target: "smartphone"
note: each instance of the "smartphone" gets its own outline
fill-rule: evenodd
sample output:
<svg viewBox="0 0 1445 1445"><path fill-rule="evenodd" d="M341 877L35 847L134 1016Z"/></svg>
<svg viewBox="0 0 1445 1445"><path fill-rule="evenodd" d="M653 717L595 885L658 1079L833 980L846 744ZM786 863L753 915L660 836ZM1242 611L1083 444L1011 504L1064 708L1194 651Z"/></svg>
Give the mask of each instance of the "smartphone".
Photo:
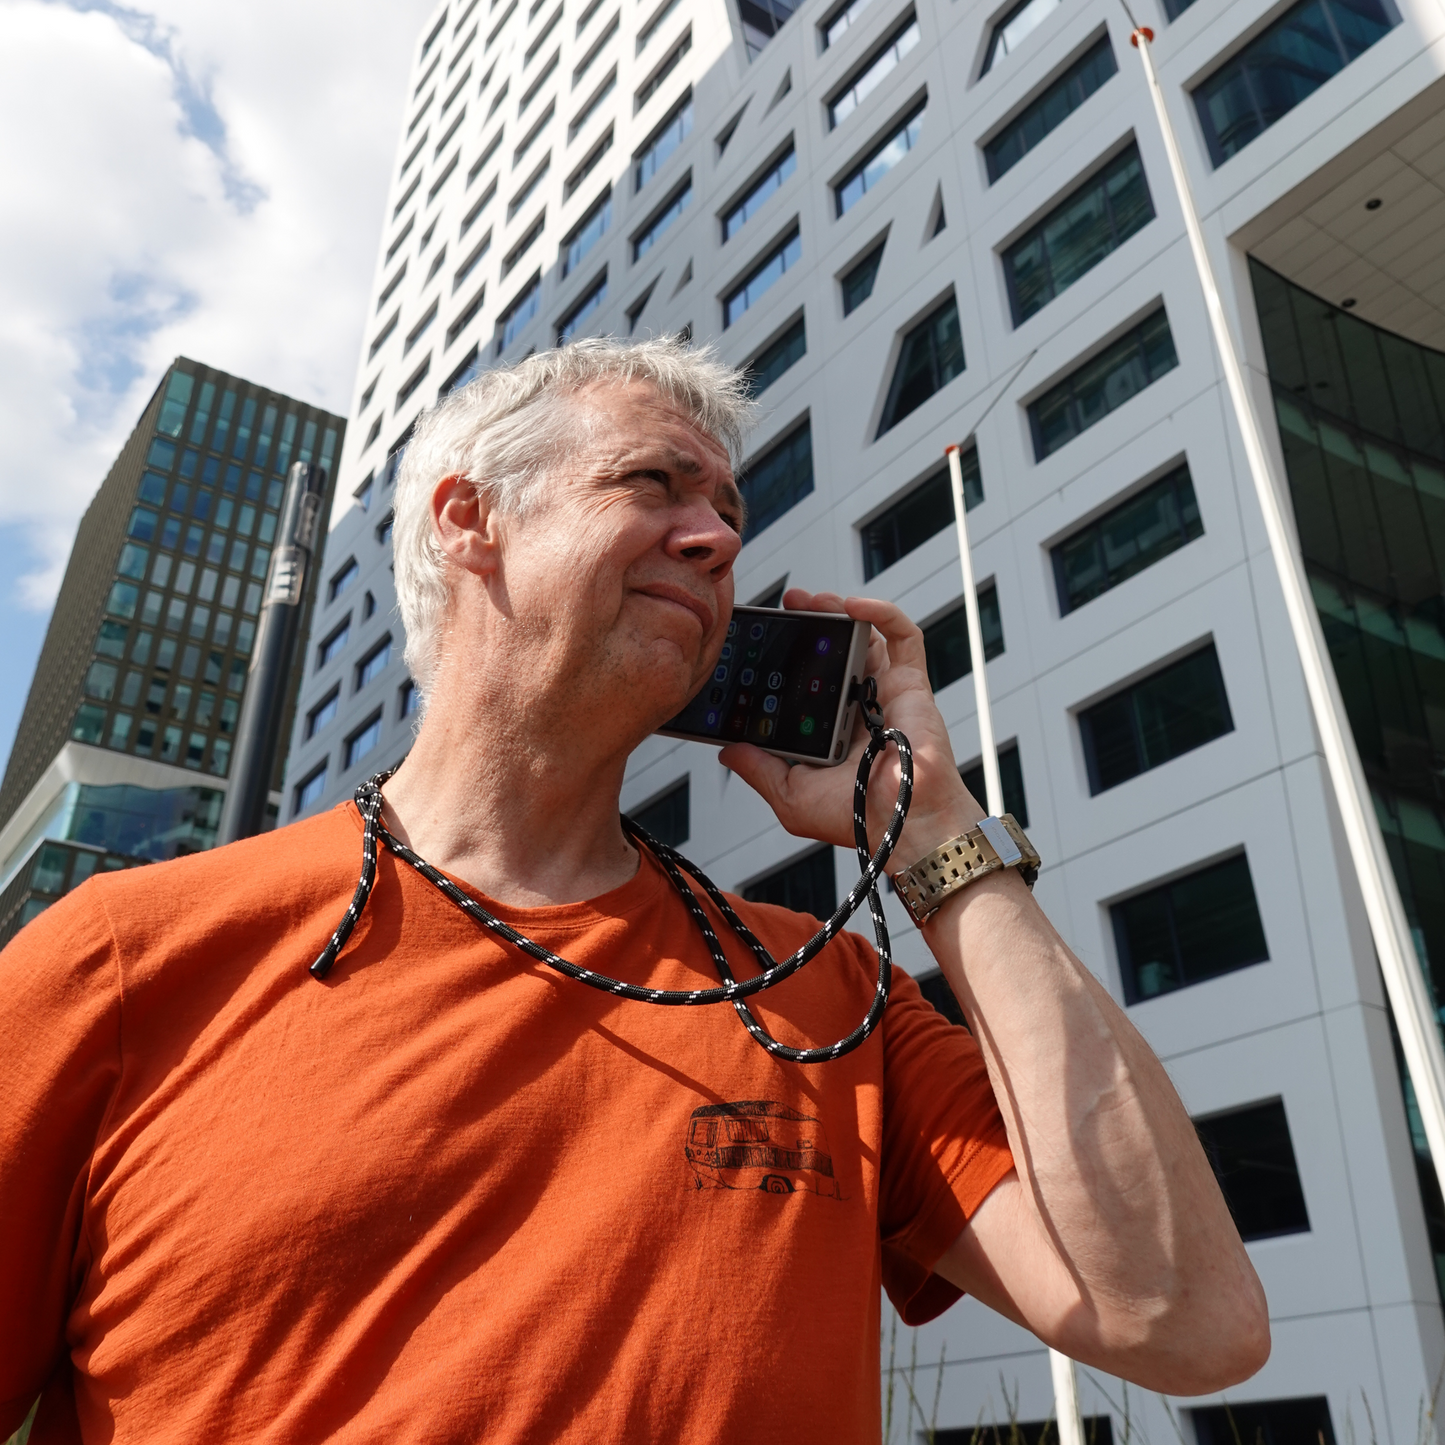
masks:
<svg viewBox="0 0 1445 1445"><path fill-rule="evenodd" d="M746 741L789 760L828 766L840 764L848 753L857 707L854 685L864 678L871 626L839 614L740 606L734 609L719 660L710 679L684 709L657 731L664 735L719 745Z"/></svg>

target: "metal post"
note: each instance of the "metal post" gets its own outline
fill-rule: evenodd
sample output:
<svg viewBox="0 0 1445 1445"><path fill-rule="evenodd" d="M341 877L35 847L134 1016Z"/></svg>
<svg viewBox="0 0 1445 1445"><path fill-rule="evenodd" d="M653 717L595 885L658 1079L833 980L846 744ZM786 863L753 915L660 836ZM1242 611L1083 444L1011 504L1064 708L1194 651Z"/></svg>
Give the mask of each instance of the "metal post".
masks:
<svg viewBox="0 0 1445 1445"><path fill-rule="evenodd" d="M1281 502L1286 489L1277 478L1227 321L1189 182L1151 56L1152 30L1136 26L1130 40L1138 50L1156 114L1200 283L1284 599L1311 706L1386 987L1437 1176L1445 1169L1445 1056L1431 1000L1318 617L1303 564Z"/></svg>
<svg viewBox="0 0 1445 1445"><path fill-rule="evenodd" d="M266 582L238 726L230 777L217 840L222 845L261 831L278 746L287 686L299 631L306 579L315 544L327 475L321 466L298 462L291 467L282 506L281 523Z"/></svg>
<svg viewBox="0 0 1445 1445"><path fill-rule="evenodd" d="M985 806L990 814L999 817L1005 810L999 764L986 676L985 655L967 525L960 447L955 443L945 449L950 471L957 534L985 784ZM1049 1357L1060 1445L1084 1445L1074 1362L1068 1356L1050 1348Z"/></svg>

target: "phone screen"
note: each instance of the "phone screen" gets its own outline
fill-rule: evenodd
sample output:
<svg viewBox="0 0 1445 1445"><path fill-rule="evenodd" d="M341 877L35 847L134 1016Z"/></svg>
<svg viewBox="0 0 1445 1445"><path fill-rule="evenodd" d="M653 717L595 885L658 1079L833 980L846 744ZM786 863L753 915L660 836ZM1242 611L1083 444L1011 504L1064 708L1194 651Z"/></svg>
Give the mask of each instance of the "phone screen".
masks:
<svg viewBox="0 0 1445 1445"><path fill-rule="evenodd" d="M726 743L742 741L823 760L828 758L849 678L848 667L854 624L846 618L739 608L730 621L726 640L711 680L664 729Z"/></svg>

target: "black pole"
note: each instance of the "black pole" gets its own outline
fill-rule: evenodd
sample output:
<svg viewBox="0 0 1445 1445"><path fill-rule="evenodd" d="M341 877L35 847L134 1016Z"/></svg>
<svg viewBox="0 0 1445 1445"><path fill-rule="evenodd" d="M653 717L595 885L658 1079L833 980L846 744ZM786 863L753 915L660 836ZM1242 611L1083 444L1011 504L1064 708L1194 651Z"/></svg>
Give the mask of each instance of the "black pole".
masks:
<svg viewBox="0 0 1445 1445"><path fill-rule="evenodd" d="M251 836L261 831L278 746L286 691L300 625L307 573L313 556L327 475L322 467L298 461L290 468L277 541L268 572L238 726L230 780L220 822L218 845Z"/></svg>

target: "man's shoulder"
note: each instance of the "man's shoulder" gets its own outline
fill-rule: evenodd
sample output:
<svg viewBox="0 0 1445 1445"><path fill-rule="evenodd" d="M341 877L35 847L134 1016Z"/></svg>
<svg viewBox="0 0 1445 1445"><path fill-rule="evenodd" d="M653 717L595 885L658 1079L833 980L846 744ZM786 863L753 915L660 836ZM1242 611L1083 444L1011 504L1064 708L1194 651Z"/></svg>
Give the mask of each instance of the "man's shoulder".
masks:
<svg viewBox="0 0 1445 1445"><path fill-rule="evenodd" d="M825 921L810 914L779 905L748 900L725 890L725 896L742 921L779 960L794 952L823 930ZM828 946L833 949L847 950L863 962L876 969L873 951L867 940L844 925ZM867 918L865 911L855 917Z"/></svg>

